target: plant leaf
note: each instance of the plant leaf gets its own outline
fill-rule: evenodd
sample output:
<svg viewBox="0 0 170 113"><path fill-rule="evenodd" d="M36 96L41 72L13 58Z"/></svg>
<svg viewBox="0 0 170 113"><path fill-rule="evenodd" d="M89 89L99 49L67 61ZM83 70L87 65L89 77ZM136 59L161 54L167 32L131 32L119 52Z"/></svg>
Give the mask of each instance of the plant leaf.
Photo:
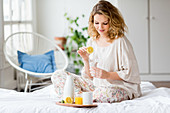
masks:
<svg viewBox="0 0 170 113"><path fill-rule="evenodd" d="M88 27L83 27L82 30L84 31L88 29Z"/></svg>
<svg viewBox="0 0 170 113"><path fill-rule="evenodd" d="M70 18L68 17L65 19L70 20Z"/></svg>
<svg viewBox="0 0 170 113"><path fill-rule="evenodd" d="M68 52L70 52L71 53L73 48L72 45L69 45L68 48Z"/></svg>
<svg viewBox="0 0 170 113"><path fill-rule="evenodd" d="M71 25L74 21L75 20L70 20Z"/></svg>
<svg viewBox="0 0 170 113"><path fill-rule="evenodd" d="M67 16L67 13L65 13L64 16Z"/></svg>
<svg viewBox="0 0 170 113"><path fill-rule="evenodd" d="M71 55L74 60L76 58L76 54L74 53L71 54Z"/></svg>
<svg viewBox="0 0 170 113"><path fill-rule="evenodd" d="M75 68L75 73L78 74L79 74L80 70L77 68Z"/></svg>
<svg viewBox="0 0 170 113"><path fill-rule="evenodd" d="M78 65L78 63L75 59L74 61L74 65Z"/></svg>
<svg viewBox="0 0 170 113"><path fill-rule="evenodd" d="M84 64L82 60L79 60L79 64L83 66Z"/></svg>

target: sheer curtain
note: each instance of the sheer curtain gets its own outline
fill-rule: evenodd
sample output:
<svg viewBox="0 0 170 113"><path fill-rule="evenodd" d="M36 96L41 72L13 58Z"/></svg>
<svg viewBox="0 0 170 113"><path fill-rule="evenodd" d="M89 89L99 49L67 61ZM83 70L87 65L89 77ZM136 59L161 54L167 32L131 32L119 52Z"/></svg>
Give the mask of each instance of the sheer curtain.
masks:
<svg viewBox="0 0 170 113"><path fill-rule="evenodd" d="M2 42L1 46L3 46L3 42L12 34L18 32L33 32L33 25L35 22L35 20L33 14L33 6L36 1L32 0L0 0L1 2L1 10L2 10L0 14L2 14L2 20L1 20L3 24L1 27L2 27L2 32L3 36L1 37L0 37ZM12 39L8 45L9 48L7 52L11 56L14 61L16 61L17 56L15 52L12 50L16 49L21 48L19 49L24 49L24 46L20 45L19 46L19 42L25 43L28 43L26 44L30 47L27 47L28 50L26 51L31 52L33 49L33 45L34 41L33 38L23 38L21 41L20 39L15 37L15 38ZM13 72L13 74L9 74L9 76L7 74L9 72L4 72L4 73L0 75L3 77L1 80L1 84L4 84L2 86L6 87L10 85L12 81L16 78L16 76ZM1 54L0 55L2 63L0 64L4 65L3 68L4 71L5 66L8 66L9 68L9 65L5 59L2 54L3 54L2 47L1 48L0 52ZM8 85L4 85L8 81L6 80L7 78L8 80L11 79ZM2 81L6 81L6 82L4 82ZM12 86L15 87L15 85ZM12 73L12 71L10 72ZM5 80L5 76L6 78Z"/></svg>
<svg viewBox="0 0 170 113"><path fill-rule="evenodd" d="M4 35L5 39L10 35L13 33L18 32L24 32L24 31L28 32L32 32L33 30L33 1L31 0L3 0L3 9L4 25Z"/></svg>
<svg viewBox="0 0 170 113"><path fill-rule="evenodd" d="M4 28L3 32L4 36L3 40L5 40L12 34L18 32L33 32L33 25L34 21L33 16L33 0L2 0L3 2L3 20ZM27 38L28 36L24 35L26 36L22 36L23 38L24 39L19 38L16 36L13 38L9 40L12 40L8 42L11 42L7 44L9 48L7 52L14 60L17 57L16 52L12 51L15 49L20 49L29 53L33 50L33 43L36 43L33 38ZM29 50L24 50L25 48L26 47L22 46L20 42L22 42L23 45L27 44L28 47L26 48ZM20 35L19 37L21 37Z"/></svg>

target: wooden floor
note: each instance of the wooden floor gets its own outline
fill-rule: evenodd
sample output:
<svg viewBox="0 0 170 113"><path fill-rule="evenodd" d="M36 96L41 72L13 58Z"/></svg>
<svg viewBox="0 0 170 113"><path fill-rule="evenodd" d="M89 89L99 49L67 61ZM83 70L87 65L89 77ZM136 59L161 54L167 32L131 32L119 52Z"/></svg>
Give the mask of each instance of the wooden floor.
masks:
<svg viewBox="0 0 170 113"><path fill-rule="evenodd" d="M161 81L163 82L160 81L156 82L150 82L158 88L161 87L166 87L170 88L170 81Z"/></svg>

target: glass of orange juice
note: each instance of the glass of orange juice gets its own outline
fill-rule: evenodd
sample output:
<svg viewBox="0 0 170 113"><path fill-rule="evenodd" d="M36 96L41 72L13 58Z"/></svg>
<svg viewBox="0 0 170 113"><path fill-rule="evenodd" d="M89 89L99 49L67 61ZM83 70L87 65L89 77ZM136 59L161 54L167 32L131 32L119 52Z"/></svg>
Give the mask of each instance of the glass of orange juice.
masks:
<svg viewBox="0 0 170 113"><path fill-rule="evenodd" d="M77 104L82 105L83 103L83 98L79 96L80 97L75 97L75 104Z"/></svg>

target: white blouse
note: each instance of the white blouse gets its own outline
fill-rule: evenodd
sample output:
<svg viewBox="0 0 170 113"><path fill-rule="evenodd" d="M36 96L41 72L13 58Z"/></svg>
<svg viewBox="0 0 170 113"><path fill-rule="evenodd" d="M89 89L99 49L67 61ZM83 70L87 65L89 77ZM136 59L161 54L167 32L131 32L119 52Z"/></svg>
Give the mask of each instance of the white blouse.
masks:
<svg viewBox="0 0 170 113"><path fill-rule="evenodd" d="M91 54L90 54L89 58L90 63L96 63L97 65L97 67L109 72L116 72L123 81L121 80L113 80L105 79L93 78L93 82L96 87L104 86L105 87L118 87L122 88L127 91L130 99L138 97L141 95L140 84L141 80L140 79L138 66L133 50L132 46L128 39L126 37L122 37L122 38L115 39L109 46L103 47L99 47L96 42L92 38L88 39L87 43L87 47L90 46L92 46L94 50L95 51ZM85 75L84 67L82 70L82 75L84 78L88 78L86 74Z"/></svg>

